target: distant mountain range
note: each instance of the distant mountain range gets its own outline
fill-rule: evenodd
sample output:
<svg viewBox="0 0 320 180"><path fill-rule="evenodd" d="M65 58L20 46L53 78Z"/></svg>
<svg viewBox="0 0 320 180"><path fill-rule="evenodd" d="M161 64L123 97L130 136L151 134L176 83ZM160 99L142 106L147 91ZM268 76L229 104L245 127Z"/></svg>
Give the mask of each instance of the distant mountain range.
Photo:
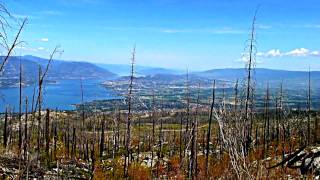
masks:
<svg viewBox="0 0 320 180"><path fill-rule="evenodd" d="M300 78L307 79L308 77L308 73L310 72L300 71L296 71L278 70L261 68L258 68L254 69L254 74L253 74L256 79L260 81L267 81L275 79L302 79ZM241 78L246 77L247 73L245 69L243 68L228 68L224 69L214 69L196 73L195 74L205 77L220 79L235 80ZM312 78L316 78L319 79L320 71L311 71Z"/></svg>
<svg viewBox="0 0 320 180"><path fill-rule="evenodd" d="M106 79L115 78L117 75L103 68L97 66L91 63L85 62L77 62L57 60L53 60L48 72L47 80L51 81L55 81L63 79L81 79L79 78L88 79ZM0 77L0 86L15 86L19 80L20 62L22 66L22 72L24 83L28 84L38 79L39 67L40 66L43 74L49 59L45 59L33 56L14 56L10 57L6 64L1 76ZM2 62L3 57L1 57L1 62Z"/></svg>
<svg viewBox="0 0 320 180"><path fill-rule="evenodd" d="M135 65L134 70L136 75L139 76L145 76L159 74L169 74L174 75L186 73L184 71L180 70L164 68L156 67L151 67L145 66ZM116 64L104 64L98 63L97 66L101 67L119 75L120 76L125 76L129 75L131 71L131 67L130 65Z"/></svg>
<svg viewBox="0 0 320 180"><path fill-rule="evenodd" d="M48 76L48 80L57 81L57 80L66 79L114 79L120 76L127 76L130 72L130 65L110 64L95 64L87 62L72 61L54 60L49 70ZM10 84L16 84L19 78L19 72L20 60L23 67L24 82L28 83L30 81L37 79L38 75L38 69L40 64L42 71L44 69L49 60L33 56L15 56L10 58L3 73L0 77L0 86L10 86ZM268 83L272 86L279 86L282 81L286 87L293 88L297 88L306 87L308 80L308 72L302 71L295 71L277 70L260 68L256 68L253 76L257 85L263 87ZM238 79L240 83L246 78L246 70L243 68L227 68L225 69L213 69L205 71L195 72L189 72L189 78L195 82L200 81L205 81L209 82L215 79L221 82L234 82ZM135 68L135 73L137 76L155 81L164 81L168 80L173 81L179 81L181 82L186 79L185 71L179 70L154 67L140 66L136 65ZM313 88L318 87L320 88L320 71L311 71L311 79L313 86Z"/></svg>
<svg viewBox="0 0 320 180"><path fill-rule="evenodd" d="M280 86L281 83L283 83L284 87L291 88L303 88L307 86L308 80L309 72L303 71L295 71L279 70L260 68L255 68L253 75L254 79L257 85L261 87L266 87L267 83L271 86ZM242 68L229 68L225 69L214 69L201 72L193 73L196 75L204 78L231 81L235 82L236 80L243 81L247 77L247 73L246 69ZM313 88L320 88L320 71L310 71L310 77Z"/></svg>

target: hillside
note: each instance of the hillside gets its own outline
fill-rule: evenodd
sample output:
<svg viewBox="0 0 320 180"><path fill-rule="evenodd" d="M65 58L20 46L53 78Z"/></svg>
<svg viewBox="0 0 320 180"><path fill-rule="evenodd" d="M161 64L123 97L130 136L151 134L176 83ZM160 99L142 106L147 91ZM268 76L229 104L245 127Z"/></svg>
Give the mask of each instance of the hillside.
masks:
<svg viewBox="0 0 320 180"><path fill-rule="evenodd" d="M108 79L116 77L117 75L107 70L97 66L91 63L85 62L77 62L57 60L53 60L49 70L47 79L53 81L64 79L81 79L79 78L88 79ZM4 70L3 75L1 77L0 86L12 86L17 83L19 77L20 61L21 61L23 72L23 78L25 83L29 83L37 79L39 70L39 64L41 68L43 72L49 60L33 56L16 56L10 58L7 63Z"/></svg>

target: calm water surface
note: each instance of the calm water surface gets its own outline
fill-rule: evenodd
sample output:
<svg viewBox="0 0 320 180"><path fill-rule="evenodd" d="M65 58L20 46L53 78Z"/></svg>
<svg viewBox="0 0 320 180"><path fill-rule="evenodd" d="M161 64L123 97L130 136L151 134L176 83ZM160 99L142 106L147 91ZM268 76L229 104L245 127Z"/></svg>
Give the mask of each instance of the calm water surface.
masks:
<svg viewBox="0 0 320 180"><path fill-rule="evenodd" d="M61 80L54 84L45 84L43 94L43 108L48 108L53 109L57 108L60 110L72 110L76 108L73 105L81 102L81 89L80 80ZM84 101L86 102L95 100L110 99L117 97L115 93L111 90L103 87L99 84L103 81L101 80L83 80ZM19 107L19 88L0 88L0 112L4 112L6 107L9 106L17 111ZM31 105L33 93L34 86L23 87L23 100L24 102L27 96L29 101ZM31 107L29 104L29 108Z"/></svg>

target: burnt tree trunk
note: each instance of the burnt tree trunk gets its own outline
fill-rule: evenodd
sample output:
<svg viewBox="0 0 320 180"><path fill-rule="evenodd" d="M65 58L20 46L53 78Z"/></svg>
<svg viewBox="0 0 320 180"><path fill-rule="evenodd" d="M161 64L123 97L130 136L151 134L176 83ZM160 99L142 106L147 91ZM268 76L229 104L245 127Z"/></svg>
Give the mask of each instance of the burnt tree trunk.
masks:
<svg viewBox="0 0 320 180"><path fill-rule="evenodd" d="M6 107L5 116L4 123L3 138L3 144L6 149L8 137L7 136L7 130L8 116L8 111Z"/></svg>
<svg viewBox="0 0 320 180"><path fill-rule="evenodd" d="M46 114L45 129L45 135L46 143L46 147L45 149L47 157L49 157L49 153L50 137L49 131L50 117L50 113L49 109L46 110Z"/></svg>
<svg viewBox="0 0 320 180"><path fill-rule="evenodd" d="M206 149L206 159L205 163L206 163L205 167L206 175L208 176L209 172L208 174L209 158L209 152L210 148L209 150L211 135L211 131L212 119L213 111L215 100L215 81L214 79L212 94L212 101L210 110L209 119L209 123L207 136Z"/></svg>
<svg viewBox="0 0 320 180"><path fill-rule="evenodd" d="M101 123L101 130L100 145L100 158L102 158L103 154L104 146L105 142L104 141L105 137L104 133L105 119L105 115L103 115L103 119Z"/></svg>

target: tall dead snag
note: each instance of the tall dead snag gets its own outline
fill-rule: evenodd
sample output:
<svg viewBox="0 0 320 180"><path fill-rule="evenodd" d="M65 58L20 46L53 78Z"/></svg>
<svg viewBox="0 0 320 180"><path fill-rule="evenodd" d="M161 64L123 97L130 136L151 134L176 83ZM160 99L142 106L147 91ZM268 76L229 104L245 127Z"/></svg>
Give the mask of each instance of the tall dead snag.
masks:
<svg viewBox="0 0 320 180"><path fill-rule="evenodd" d="M209 162L209 149L210 151L209 145L210 147L211 132L212 120L213 110L215 102L215 85L216 81L214 79L213 85L212 96L212 100L210 110L209 119L209 123L207 136L206 147L206 159L205 164L206 162L205 169L207 178L209 174L208 170Z"/></svg>
<svg viewBox="0 0 320 180"><path fill-rule="evenodd" d="M135 55L136 53L135 48L136 50L135 46L134 46L132 54L131 63L131 72L129 85L129 89L127 102L128 106L128 115L127 119L126 136L126 151L124 167L124 176L127 177L128 175L129 157L129 156L131 152L131 130L132 110L132 105L133 107L132 100L133 83L134 77L134 71Z"/></svg>
<svg viewBox="0 0 320 180"><path fill-rule="evenodd" d="M269 143L268 145L270 133L270 124L269 107L269 99L270 101L269 94L269 85L267 85L266 96L265 94L264 111L264 126L263 143L264 147L263 148L263 154L264 156L267 149L268 151Z"/></svg>
<svg viewBox="0 0 320 180"><path fill-rule="evenodd" d="M316 115L314 123L314 142L318 142L318 118Z"/></svg>
<svg viewBox="0 0 320 180"><path fill-rule="evenodd" d="M95 149L96 137L96 133L95 124L93 124L93 137L91 141L91 155L90 153L91 161L91 179L93 179L95 167Z"/></svg>
<svg viewBox="0 0 320 180"><path fill-rule="evenodd" d="M191 179L196 179L197 175L197 145L198 129L197 131L198 125L198 111L199 107L200 91L200 84L199 84L197 96L197 103L196 107L195 118L193 118L192 127L191 147L190 167L190 175Z"/></svg>
<svg viewBox="0 0 320 180"><path fill-rule="evenodd" d="M176 151L176 131L173 131L173 138L172 143L172 147L170 151L170 156L172 156L176 154L175 149Z"/></svg>
<svg viewBox="0 0 320 180"><path fill-rule="evenodd" d="M164 109L163 102L163 97L161 97L161 110L160 114L161 113L160 117L159 121L160 119L159 135L159 145L158 160L160 163L160 158L162 161L163 156L162 151L164 139L163 134L163 107Z"/></svg>
<svg viewBox="0 0 320 180"><path fill-rule="evenodd" d="M105 136L104 133L105 119L105 115L103 115L103 118L101 124L101 129L100 144L100 157L101 159L103 155L104 145L105 141L104 143Z"/></svg>
<svg viewBox="0 0 320 180"><path fill-rule="evenodd" d="M38 83L38 95L37 102L36 106L38 106L38 114L37 118L38 122L37 133L37 158L39 161L40 152L41 136L40 138L41 132L41 103L42 95L41 88L42 90L41 78L41 74L42 74L41 70L41 66L39 64L39 69L38 78L39 82Z"/></svg>
<svg viewBox="0 0 320 180"><path fill-rule="evenodd" d="M187 101L186 112L186 136L188 135L189 127L189 123L190 107L190 94L189 90L190 92L189 85L189 73L187 69L186 78L186 103ZM188 137L185 138L188 139Z"/></svg>
<svg viewBox="0 0 320 180"><path fill-rule="evenodd" d="M163 138L163 107L164 109L163 102L163 97L161 97L161 109L160 116L159 121L160 119L159 135L159 144L158 144L159 146L157 154L158 158L157 161L158 159L156 170L156 176L159 177L159 168L161 164L162 166L162 162L163 156L162 151L164 139Z"/></svg>
<svg viewBox="0 0 320 180"><path fill-rule="evenodd" d="M180 133L179 131L180 135L179 148L179 154L180 164L182 164L182 159L183 161L182 157L183 149L182 145L183 139L183 113L180 113Z"/></svg>
<svg viewBox="0 0 320 180"><path fill-rule="evenodd" d="M33 93L32 97L31 108L32 117L34 120L34 115L36 110L34 109L35 103L36 89L37 83L35 83L33 89Z"/></svg>
<svg viewBox="0 0 320 180"><path fill-rule="evenodd" d="M74 159L76 155L76 129L73 125L72 139L72 146L71 153L71 157Z"/></svg>
<svg viewBox="0 0 320 180"><path fill-rule="evenodd" d="M119 150L120 140L120 121L121 117L119 107L117 107L115 112L114 125L114 141L115 149L113 149L117 152Z"/></svg>
<svg viewBox="0 0 320 180"><path fill-rule="evenodd" d="M234 101L234 116L237 116L237 112L238 102L238 80L237 78L235 85L235 89L234 90L235 94Z"/></svg>
<svg viewBox="0 0 320 180"><path fill-rule="evenodd" d="M59 50L59 46L56 46L52 53L51 54L49 60L45 69L44 73L42 75L41 66L39 66L39 74L38 91L38 95L37 100L36 107L38 107L38 129L37 149L38 154L37 157L38 157L37 159L39 160L40 149L41 141L41 136L40 138L41 132L41 114L42 106L41 108L42 100L42 91L44 80L48 73L49 69L50 66L52 62L54 57L57 53L61 53L62 51Z"/></svg>
<svg viewBox="0 0 320 180"><path fill-rule="evenodd" d="M4 123L3 138L3 144L6 149L8 137L7 136L7 130L8 116L8 110L6 106L5 116Z"/></svg>
<svg viewBox="0 0 320 180"><path fill-rule="evenodd" d="M19 116L18 114L19 118L19 137L18 141L19 151L20 152L19 155L19 157L21 153L22 141L22 119L21 121L22 115L22 68L21 61L20 59L20 64L19 81Z"/></svg>
<svg viewBox="0 0 320 180"><path fill-rule="evenodd" d="M276 131L275 130L276 145L280 144L279 143L279 122L280 108L279 101L279 97L276 97L275 104L276 107L275 108L276 111L275 112L276 117L275 118L275 122L274 127Z"/></svg>
<svg viewBox="0 0 320 180"><path fill-rule="evenodd" d="M183 153L183 157L185 157L185 153L187 149L187 145L189 141L189 127L190 111L190 97L189 80L189 73L187 68L186 77L186 85L185 89L186 107L185 106L186 110L186 126L184 134L184 144ZM183 159L180 159L182 165L183 162ZM189 160L188 158L187 161ZM189 167L188 165L187 167Z"/></svg>
<svg viewBox="0 0 320 180"><path fill-rule="evenodd" d="M57 130L58 126L57 128L58 124L58 117L57 115L58 111L56 108L56 116L55 120L56 122L54 124L53 136L54 140L54 160L56 160L57 150L56 152L57 148L58 134Z"/></svg>
<svg viewBox="0 0 320 180"><path fill-rule="evenodd" d="M308 115L307 130L307 145L311 144L310 143L311 135L310 129L311 113L311 74L310 69L309 67L308 80Z"/></svg>
<svg viewBox="0 0 320 180"><path fill-rule="evenodd" d="M284 111L284 99L283 95L284 97L283 92L283 82L281 82L280 87L279 103L279 119L281 123L282 127L282 132L283 130L282 134L283 142L285 143L287 134L286 131L287 130L285 126Z"/></svg>
<svg viewBox="0 0 320 180"><path fill-rule="evenodd" d="M318 117L316 114L314 122L314 133L313 131L314 135L314 143L318 143Z"/></svg>
<svg viewBox="0 0 320 180"><path fill-rule="evenodd" d="M115 153L118 152L119 146L118 147L119 143L119 131L120 115L120 111L118 107L118 105L116 105L116 108L114 114L114 119L113 117L114 124L112 130L113 128L113 141L112 158L112 168L113 166L112 173L113 178L115 175L115 170L116 164L115 157Z"/></svg>
<svg viewBox="0 0 320 180"><path fill-rule="evenodd" d="M67 157L70 157L70 129L69 131L70 127L70 122L68 117L67 123L67 127L66 130L67 128L67 133L64 135L66 135L66 139L67 151Z"/></svg>
<svg viewBox="0 0 320 180"><path fill-rule="evenodd" d="M45 133L46 145L45 149L46 153L46 156L49 157L49 153L50 137L49 132L50 116L50 112L48 108L46 111L45 126Z"/></svg>
<svg viewBox="0 0 320 180"><path fill-rule="evenodd" d="M247 154L251 143L251 136L252 118L251 118L253 111L252 113L253 107L253 98L254 91L253 93L254 87L253 78L253 74L255 63L255 56L256 52L255 41L256 27L255 29L256 21L256 17L258 10L258 8L255 12L252 22L251 31L249 39L249 42L247 58L248 59L247 66L247 77L246 82L245 103L245 117L244 121L245 125L245 128L243 133L245 138L246 138L244 146L245 150L245 154Z"/></svg>
<svg viewBox="0 0 320 180"><path fill-rule="evenodd" d="M24 134L24 156L26 160L28 158L26 158L27 156L27 150L29 142L28 133L28 98L26 98L25 101L25 119Z"/></svg>
<svg viewBox="0 0 320 180"><path fill-rule="evenodd" d="M84 148L85 144L84 142L86 138L85 133L84 135L85 123L85 111L84 98L83 87L82 78L80 78L80 82L81 98L81 119L80 134L81 138L80 139L80 149L81 155L85 156L85 155L84 151L85 152ZM86 158L84 157L83 157L84 159ZM82 146L82 150L81 148Z"/></svg>
<svg viewBox="0 0 320 180"><path fill-rule="evenodd" d="M85 109L84 100L84 96L83 83L81 78L80 80L81 95L81 105L82 109L80 110L82 110L81 114L82 124L82 128L84 128L85 122Z"/></svg>
<svg viewBox="0 0 320 180"><path fill-rule="evenodd" d="M139 116L138 121L138 141L137 156L137 162L139 162L140 148L140 139L141 133L140 135L141 127L141 119Z"/></svg>
<svg viewBox="0 0 320 180"><path fill-rule="evenodd" d="M151 150L151 167L153 167L154 152L153 147L154 147L155 135L155 109L156 111L155 106L155 97L154 90L151 92L153 93L152 96L152 136L151 145L152 143Z"/></svg>

